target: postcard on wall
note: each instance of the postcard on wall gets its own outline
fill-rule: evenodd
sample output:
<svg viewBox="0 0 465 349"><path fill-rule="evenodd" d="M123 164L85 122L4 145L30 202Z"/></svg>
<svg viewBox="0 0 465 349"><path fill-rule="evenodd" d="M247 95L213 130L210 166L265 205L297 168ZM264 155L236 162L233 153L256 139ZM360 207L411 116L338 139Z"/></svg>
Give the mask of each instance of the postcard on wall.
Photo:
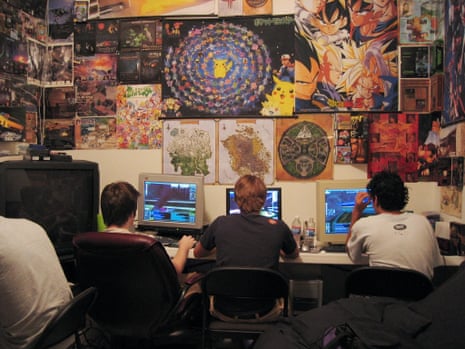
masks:
<svg viewBox="0 0 465 349"><path fill-rule="evenodd" d="M75 0L74 3L74 21L79 23L80 22L86 22L88 19L89 6L90 4L89 0Z"/></svg>
<svg viewBox="0 0 465 349"><path fill-rule="evenodd" d="M47 88L45 91L45 111L47 119L68 118L74 118L76 109L75 106L75 90L73 86L69 87L61 87Z"/></svg>
<svg viewBox="0 0 465 349"><path fill-rule="evenodd" d="M119 20L97 20L99 21L94 21L93 25L95 25L95 33L96 49L96 53L116 53L119 48Z"/></svg>
<svg viewBox="0 0 465 349"><path fill-rule="evenodd" d="M294 109L294 90L292 57L294 51L293 33L293 16L268 17L230 18L220 20L172 20L164 22L163 40L164 66L162 79L164 99L175 99L180 108L179 114L183 116L230 116L245 115L292 116ZM284 63L288 67L287 74L280 79L279 70ZM286 63L282 62L282 58L286 58Z"/></svg>
<svg viewBox="0 0 465 349"><path fill-rule="evenodd" d="M63 44L48 44L46 50L45 65L44 63L43 86L45 87L68 86L73 86L74 79L73 60L73 43L67 43Z"/></svg>
<svg viewBox="0 0 465 349"><path fill-rule="evenodd" d="M205 183L211 184L216 182L216 177L215 159L216 153L216 122L212 119L208 119L198 120L191 119L189 120L165 120L163 123L163 173L170 174L197 175L203 175Z"/></svg>
<svg viewBox="0 0 465 349"><path fill-rule="evenodd" d="M276 119L276 179L281 180L307 180L330 179L333 177L333 152L334 146L333 133L334 129L332 116L328 114L315 114L311 115L299 115L299 119Z"/></svg>
<svg viewBox="0 0 465 349"><path fill-rule="evenodd" d="M116 117L84 117L75 119L75 131L76 149L117 149L116 122Z"/></svg>
<svg viewBox="0 0 465 349"><path fill-rule="evenodd" d="M24 141L25 137L26 116L26 112L25 108L21 107L0 107L0 142L17 142Z"/></svg>
<svg viewBox="0 0 465 349"><path fill-rule="evenodd" d="M272 119L223 119L218 121L218 180L219 184L234 184L240 176L247 174L252 174L262 178L267 185L273 184L274 180L274 123Z"/></svg>
<svg viewBox="0 0 465 349"><path fill-rule="evenodd" d="M73 34L74 42L74 50L75 56L93 56L96 52L96 27L94 22L89 21L85 23L76 23L74 26L74 36Z"/></svg>
<svg viewBox="0 0 465 349"><path fill-rule="evenodd" d="M161 106L161 86L158 84L147 84L145 85L119 85L117 88L117 130L118 148L127 149L159 149L162 145L162 123L159 119Z"/></svg>

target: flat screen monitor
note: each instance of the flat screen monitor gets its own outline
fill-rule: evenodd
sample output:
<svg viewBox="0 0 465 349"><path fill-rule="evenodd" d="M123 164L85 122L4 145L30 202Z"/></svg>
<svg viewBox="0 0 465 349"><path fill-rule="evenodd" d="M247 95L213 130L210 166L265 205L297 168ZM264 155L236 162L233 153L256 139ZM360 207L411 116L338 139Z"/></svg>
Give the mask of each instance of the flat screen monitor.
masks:
<svg viewBox="0 0 465 349"><path fill-rule="evenodd" d="M0 162L0 215L11 218L27 218L41 225L48 234L60 258L73 255L72 237L77 233L97 230L97 222L96 218L99 211L99 173L98 164L93 162L74 160L70 162L21 160Z"/></svg>
<svg viewBox="0 0 465 349"><path fill-rule="evenodd" d="M203 229L204 221L204 176L191 176L148 173L141 173L139 176L139 190L140 194L138 205L138 229L143 230L154 230L160 233L177 233L198 232Z"/></svg>
<svg viewBox="0 0 465 349"><path fill-rule="evenodd" d="M266 199L263 207L260 214L264 216L279 220L281 220L282 216L282 205L281 188L275 187L267 187ZM235 214L239 214L240 210L234 199L234 188L226 188L226 215Z"/></svg>
<svg viewBox="0 0 465 349"><path fill-rule="evenodd" d="M367 180L321 180L317 182L317 236L319 243L323 245L334 244L345 244L346 238L350 228L352 213L354 207L355 197L358 192L366 191ZM375 211L371 203L364 211L363 216L375 215Z"/></svg>

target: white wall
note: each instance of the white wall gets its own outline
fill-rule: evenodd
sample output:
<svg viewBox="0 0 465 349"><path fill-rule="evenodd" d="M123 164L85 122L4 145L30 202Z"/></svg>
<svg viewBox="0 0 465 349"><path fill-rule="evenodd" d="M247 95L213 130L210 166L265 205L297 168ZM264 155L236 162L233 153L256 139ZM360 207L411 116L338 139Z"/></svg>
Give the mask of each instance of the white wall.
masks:
<svg viewBox="0 0 465 349"><path fill-rule="evenodd" d="M137 187L138 183L138 174L142 172L149 172L162 173L162 150L74 150L67 152L76 160L87 160L99 163L101 188L112 181L125 180ZM282 187L283 205L283 220L289 224L294 216L298 215L303 218L316 217L316 183L309 181L288 181L286 182L274 182L274 186ZM435 182L423 182L421 183L407 183L410 190L410 201L407 209L419 212L440 210L440 192ZM209 223L217 216L225 213L225 185L207 185L205 190L206 202L206 218ZM366 165L334 165L334 179L366 179ZM443 217L447 220L462 221L456 217Z"/></svg>

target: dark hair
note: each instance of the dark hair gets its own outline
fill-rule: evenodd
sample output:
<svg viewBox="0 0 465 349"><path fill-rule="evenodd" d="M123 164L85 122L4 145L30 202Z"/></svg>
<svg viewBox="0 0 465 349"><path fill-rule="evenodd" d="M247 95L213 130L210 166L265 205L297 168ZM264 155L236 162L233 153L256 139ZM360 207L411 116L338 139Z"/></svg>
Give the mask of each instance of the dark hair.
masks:
<svg viewBox="0 0 465 349"><path fill-rule="evenodd" d="M235 201L238 205L242 213L255 213L260 211L264 204L266 199L266 186L260 178L253 175L245 175L240 177L235 184L234 190L235 192Z"/></svg>
<svg viewBox="0 0 465 349"><path fill-rule="evenodd" d="M101 208L104 221L107 226L112 225L121 226L125 224L131 216L135 214L137 209L137 200L140 194L129 182L115 182L105 186L101 195Z"/></svg>
<svg viewBox="0 0 465 349"><path fill-rule="evenodd" d="M367 185L367 189L371 196L372 197L377 197L378 203L381 207L383 209L387 211L400 211L405 207L409 199L408 188L404 184L398 173L390 172L385 170L375 174Z"/></svg>

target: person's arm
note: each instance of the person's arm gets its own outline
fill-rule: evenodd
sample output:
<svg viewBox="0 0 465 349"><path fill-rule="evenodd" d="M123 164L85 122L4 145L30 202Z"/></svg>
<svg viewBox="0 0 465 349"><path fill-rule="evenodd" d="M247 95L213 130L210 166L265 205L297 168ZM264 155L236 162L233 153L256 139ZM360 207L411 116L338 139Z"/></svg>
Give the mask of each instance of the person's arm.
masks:
<svg viewBox="0 0 465 349"><path fill-rule="evenodd" d="M298 257L299 255L299 249L297 246L294 251L288 254L286 254L282 249L280 252L281 257L287 259L294 259Z"/></svg>
<svg viewBox="0 0 465 349"><path fill-rule="evenodd" d="M347 235L346 240L346 246L352 235L352 227L355 223L357 221L362 217L364 209L368 206L371 201L371 199L369 193L365 192L360 192L356 194L355 200L354 207L352 211L350 227L349 232Z"/></svg>
<svg viewBox="0 0 465 349"><path fill-rule="evenodd" d="M178 248L176 254L172 259L172 262L178 274L182 274L183 271L186 263L189 251L194 245L196 241L192 236L188 235L184 235L179 241L178 244Z"/></svg>
<svg viewBox="0 0 465 349"><path fill-rule="evenodd" d="M200 258L209 256L212 252L211 250L208 250L204 248L200 241L196 244L196 245L194 249L194 255L196 258Z"/></svg>

